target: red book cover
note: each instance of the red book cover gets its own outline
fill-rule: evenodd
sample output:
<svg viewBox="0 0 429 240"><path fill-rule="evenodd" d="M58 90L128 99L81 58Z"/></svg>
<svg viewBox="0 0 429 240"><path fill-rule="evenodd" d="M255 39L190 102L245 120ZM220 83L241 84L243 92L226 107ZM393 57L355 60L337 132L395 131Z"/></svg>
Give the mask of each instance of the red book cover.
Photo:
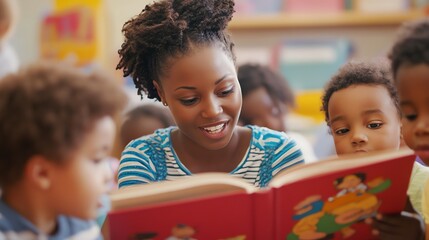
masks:
<svg viewBox="0 0 429 240"><path fill-rule="evenodd" d="M254 239L258 240L275 239L283 240L314 239L375 239L371 232L370 226L364 223L365 219L379 213L400 213L405 207L407 190L415 156L409 149L396 151L348 156L299 166L283 171L272 179L268 188L258 189L240 178L224 173L210 173L200 174L177 180L143 185L122 189L111 195L113 211L109 212L107 221L110 239L156 239L245 240Z"/></svg>
<svg viewBox="0 0 429 240"><path fill-rule="evenodd" d="M114 240L118 239L208 239L254 239L253 235L252 200L250 194L242 193L232 194L181 201L137 208L128 209L111 212L108 216L109 220L110 238Z"/></svg>
<svg viewBox="0 0 429 240"><path fill-rule="evenodd" d="M301 239L348 239L352 240L371 239L377 239L371 233L370 226L364 223L365 218L374 216L378 213L400 213L406 205L406 194L415 157L414 155L408 155L391 161L384 161L350 169L326 173L281 186L275 189L274 205L276 210L275 223L276 239L296 240Z"/></svg>
<svg viewBox="0 0 429 240"><path fill-rule="evenodd" d="M254 238L245 238L248 239L274 239L274 217L275 212L274 205L274 191L271 189L264 189L253 193L252 197L253 201L253 214L254 234Z"/></svg>

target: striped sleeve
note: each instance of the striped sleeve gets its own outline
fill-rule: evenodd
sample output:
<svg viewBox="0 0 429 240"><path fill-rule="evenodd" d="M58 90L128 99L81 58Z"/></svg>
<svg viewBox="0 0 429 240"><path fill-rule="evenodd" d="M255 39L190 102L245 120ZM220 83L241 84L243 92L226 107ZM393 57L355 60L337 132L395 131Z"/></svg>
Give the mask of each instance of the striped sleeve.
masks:
<svg viewBox="0 0 429 240"><path fill-rule="evenodd" d="M293 139L289 137L285 136L286 137L282 138L277 147L273 152L273 155L271 156L272 162L272 176L274 176L280 172L280 171L288 168L295 165L304 163L303 155L301 150Z"/></svg>
<svg viewBox="0 0 429 240"><path fill-rule="evenodd" d="M120 188L137 184L147 183L156 181L156 170L149 153L150 151L150 147L145 141L141 140L135 140L128 145L123 152L120 163L118 173L118 184L119 188Z"/></svg>

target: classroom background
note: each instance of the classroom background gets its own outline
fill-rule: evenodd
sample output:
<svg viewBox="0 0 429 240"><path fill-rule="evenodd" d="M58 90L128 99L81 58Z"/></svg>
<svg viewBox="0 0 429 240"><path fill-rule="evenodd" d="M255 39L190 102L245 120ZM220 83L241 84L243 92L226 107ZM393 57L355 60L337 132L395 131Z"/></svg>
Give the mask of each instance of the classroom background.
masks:
<svg viewBox="0 0 429 240"><path fill-rule="evenodd" d="M291 116L289 125L293 131L297 131L305 135L315 145L317 132L324 123L324 117L320 110L320 97L323 86L337 69L349 60L363 60L367 61L384 60L399 26L405 21L427 17L429 0L241 0L236 0L236 12L229 27L229 31L236 46L237 64L250 63L259 63L268 65L283 74L296 92L297 107ZM44 58L64 60L72 62L88 72L93 68L102 68L108 73L117 76L118 81L128 91L133 102L140 102L131 80L122 78L121 72L115 70L118 59L117 51L123 41L121 29L125 21L138 13L147 4L154 0L16 0L19 11L18 23L9 42L16 51L21 64L26 64Z"/></svg>

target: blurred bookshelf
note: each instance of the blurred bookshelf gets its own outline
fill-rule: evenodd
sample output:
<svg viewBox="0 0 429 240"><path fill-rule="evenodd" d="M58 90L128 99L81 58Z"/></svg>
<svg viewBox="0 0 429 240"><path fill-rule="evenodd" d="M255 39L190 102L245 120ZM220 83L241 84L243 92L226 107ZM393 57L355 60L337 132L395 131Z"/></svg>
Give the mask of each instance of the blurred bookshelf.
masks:
<svg viewBox="0 0 429 240"><path fill-rule="evenodd" d="M291 14L287 13L283 13L259 15L236 15L234 17L229 25L229 30L233 31L240 30L288 29L301 28L356 27L368 27L397 26L406 21L421 18L427 15L423 9L416 9L406 11L390 13L363 13L355 11L346 11L338 13L323 13L299 14L295 13Z"/></svg>
<svg viewBox="0 0 429 240"><path fill-rule="evenodd" d="M235 0L239 3L232 20L228 25L228 29L236 45L237 66L246 63L258 63L270 66L285 76L292 88L296 90L297 104L295 112L301 116L309 117L317 123L323 122L324 116L320 110L320 99L323 86L338 69L342 65L350 60L371 61L385 61L400 25L406 22L427 17L429 0L281 0ZM294 132L300 129L311 129L310 124L299 124L290 127ZM417 1L424 2L417 5Z"/></svg>

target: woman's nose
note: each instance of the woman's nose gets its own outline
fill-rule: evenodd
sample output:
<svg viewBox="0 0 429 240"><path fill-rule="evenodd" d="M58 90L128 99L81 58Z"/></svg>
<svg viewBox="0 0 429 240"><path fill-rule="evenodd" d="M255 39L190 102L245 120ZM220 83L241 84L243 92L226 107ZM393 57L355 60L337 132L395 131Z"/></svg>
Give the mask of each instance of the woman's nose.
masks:
<svg viewBox="0 0 429 240"><path fill-rule="evenodd" d="M203 107L205 108L202 111L202 116L205 118L212 118L218 116L221 112L222 114L223 110L219 100L218 100L214 98L211 98L207 100Z"/></svg>

